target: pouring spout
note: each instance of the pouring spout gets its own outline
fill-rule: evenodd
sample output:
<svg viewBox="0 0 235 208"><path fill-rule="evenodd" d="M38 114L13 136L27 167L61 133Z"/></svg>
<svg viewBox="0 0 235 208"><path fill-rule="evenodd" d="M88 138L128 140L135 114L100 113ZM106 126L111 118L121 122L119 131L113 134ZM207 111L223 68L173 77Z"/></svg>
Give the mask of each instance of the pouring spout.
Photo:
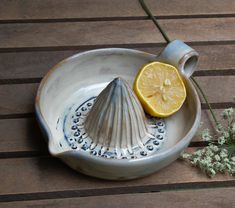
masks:
<svg viewBox="0 0 235 208"><path fill-rule="evenodd" d="M163 49L163 50L157 58L157 60L166 63L170 64L176 67L180 72L183 76L189 77L192 75L196 68L198 61L199 54L192 48L180 40L175 40L171 42Z"/></svg>

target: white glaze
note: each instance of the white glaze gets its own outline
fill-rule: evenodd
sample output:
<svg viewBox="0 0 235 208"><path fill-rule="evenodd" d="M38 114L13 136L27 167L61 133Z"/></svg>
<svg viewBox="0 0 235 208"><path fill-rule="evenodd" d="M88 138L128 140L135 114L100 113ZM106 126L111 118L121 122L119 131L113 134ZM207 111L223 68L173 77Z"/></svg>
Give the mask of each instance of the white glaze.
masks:
<svg viewBox="0 0 235 208"><path fill-rule="evenodd" d="M157 59L154 55L134 50L126 49L101 49L78 54L65 60L57 65L43 80L38 91L36 102L36 110L38 119L48 139L50 153L55 156L60 158L73 168L83 173L97 177L108 179L128 179L145 176L158 170L175 160L183 149L186 148L196 131L200 122L200 103L196 92L190 81L184 77L187 91L187 98L182 108L175 114L165 120L166 124L168 138L157 153L144 158L123 160L115 159L109 159L86 154L86 152L72 150L65 141L62 125L64 116L70 106L76 103L81 103L93 96L97 96L107 85L108 83L116 77L123 77L132 87L134 79L142 65Z"/></svg>

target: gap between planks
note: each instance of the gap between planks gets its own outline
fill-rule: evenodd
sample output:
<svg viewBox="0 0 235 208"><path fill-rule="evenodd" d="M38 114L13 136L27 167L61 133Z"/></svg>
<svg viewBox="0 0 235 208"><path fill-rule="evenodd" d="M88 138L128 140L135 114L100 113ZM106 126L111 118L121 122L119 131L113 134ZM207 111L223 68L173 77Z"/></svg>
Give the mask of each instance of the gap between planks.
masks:
<svg viewBox="0 0 235 208"><path fill-rule="evenodd" d="M71 46L51 46L25 47L17 47L1 48L0 46L0 53L12 53L19 52L17 53L24 52L33 52L54 51L59 51L80 50L90 50L104 48L134 48L138 49L145 48L164 47L168 44L163 42L161 43L141 43L113 44L105 44L89 45L81 46L83 45L75 46L77 45ZM183 41L187 44L191 46L202 46L209 45L207 46L222 45L235 45L235 40L228 40L222 41Z"/></svg>
<svg viewBox="0 0 235 208"><path fill-rule="evenodd" d="M194 77L209 76L235 76L235 69L224 69L220 70L205 70L195 71L193 75ZM39 83L40 83L42 79L42 77L36 77L34 78L24 78L6 79L0 79L0 85L4 85L19 84Z"/></svg>
<svg viewBox="0 0 235 208"><path fill-rule="evenodd" d="M227 181L223 181L203 182L181 183L173 184L166 184L138 186L133 186L129 187L125 186L123 187L107 188L94 189L74 190L63 191L45 192L32 193L18 194L14 194L0 195L0 202L24 201L36 200L49 199L60 199L80 197L101 196L117 195L126 194L149 193L160 192L173 191L188 190L207 189L214 188L212 189L221 188L227 188L235 186L235 180L231 180Z"/></svg>
<svg viewBox="0 0 235 208"><path fill-rule="evenodd" d="M118 17L109 17L81 18L65 18L45 19L12 19L0 20L0 24L4 24L29 23L49 23L68 22L86 22L105 21L119 21L138 20L145 20L150 19L146 16L138 16L124 17L120 17L116 16ZM235 13L228 13L226 14L198 14L192 15L194 14L183 15L179 15L155 16L155 18L162 20L167 19L165 20L178 19L182 19L207 18L224 18L235 17Z"/></svg>
<svg viewBox="0 0 235 208"><path fill-rule="evenodd" d="M129 46L127 45L143 46L143 44L150 45L155 44L155 46L165 45L164 39L154 25L151 20L131 20L127 21L117 21L113 22L109 21L108 23L104 21L94 22L52 23L45 24L43 23L33 24L0 24L1 31L0 36L0 43L1 51L15 51L44 49L55 48L57 49L66 48L74 49L74 47L82 49L87 49L91 47L106 47L111 45L118 46ZM160 23L172 39L182 39L187 43L202 44L231 44L235 44L233 26L235 18L230 18L184 19L160 20ZM45 38L45 33L48 36ZM64 37L66 33L67 38Z"/></svg>
<svg viewBox="0 0 235 208"><path fill-rule="evenodd" d="M23 5L21 1L17 0L12 1L2 0L2 6L0 9L0 21L20 21L18 22L27 21L36 21L40 20L45 21L55 21L59 20L64 21L70 21L79 20L84 21L106 19L110 19L121 18L119 20L131 18L145 18L147 17L145 13L142 9L138 1L139 0L121 0L117 1L113 0L83 0L75 1L71 0L63 1L45 0L44 3L38 0L30 1L25 0ZM218 0L197 0L196 2L192 0L157 0L159 1L151 0L146 0L146 2L151 9L154 15L156 15L161 18L204 17L221 17L234 16L235 3L231 0L223 0L222 2Z"/></svg>
<svg viewBox="0 0 235 208"><path fill-rule="evenodd" d="M6 208L11 208L15 207L19 208L30 207L48 207L52 208L54 207L58 208L65 207L69 204L70 207L77 207L78 204L82 204L84 208L92 208L97 207L97 203L101 207L130 207L134 208L151 207L156 207L181 208L187 208L192 206L195 208L208 207L206 208L230 207L230 208L235 206L234 200L235 192L235 188L217 188L215 189L184 190L174 191L166 191L151 193L144 193L128 194L116 195L102 196L82 197L74 198L71 200L70 198L64 199L54 199L31 201L22 201L10 202L2 203L1 205Z"/></svg>
<svg viewBox="0 0 235 208"><path fill-rule="evenodd" d="M211 188L218 187L225 187L234 186L235 181L234 178L228 175L222 175L220 174L210 179L203 173L192 167L181 160L177 160L173 163L160 171L147 177L128 181L106 181L94 178L92 178L76 172L64 164L58 159L50 157L39 157L35 158L26 158L8 159L0 160L1 178L4 178L1 184L0 193L1 191L0 199L4 196L14 195L16 196L25 198L29 193L30 197L47 197L39 194L50 193L53 195L55 191L59 195L63 195L71 191L79 196L83 196L89 194L93 190L99 193L103 191L109 193L119 193L136 192L136 189L140 189L140 191L148 191L175 190L181 188L187 188L191 189L211 187ZM35 193L40 195L32 195L30 193ZM123 187L127 187L124 191Z"/></svg>

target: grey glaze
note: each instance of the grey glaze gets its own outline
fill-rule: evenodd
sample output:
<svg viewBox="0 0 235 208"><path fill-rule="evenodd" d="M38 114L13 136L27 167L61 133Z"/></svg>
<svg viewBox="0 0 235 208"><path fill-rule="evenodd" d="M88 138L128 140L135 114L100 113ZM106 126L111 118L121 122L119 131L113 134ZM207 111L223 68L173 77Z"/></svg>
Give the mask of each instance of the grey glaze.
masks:
<svg viewBox="0 0 235 208"><path fill-rule="evenodd" d="M96 97L92 97L79 106L74 105L66 115L63 123L63 129L65 137L72 149L77 149L99 157L103 157L115 159L134 159L148 156L148 155L156 153L161 147L166 137L166 132L164 120L155 118L145 115L142 107L134 92L124 80L120 78L116 78Z"/></svg>
<svg viewBox="0 0 235 208"><path fill-rule="evenodd" d="M155 55L135 50L115 48L108 48L89 51L77 54L61 62L51 69L43 79L39 87L35 104L37 116L40 125L48 140L48 145L50 153L54 156L59 158L74 169L88 175L100 178L116 180L126 180L145 176L157 171L166 166L178 158L179 154L186 148L195 134L200 122L201 109L199 100L195 88L185 74L182 73L187 92L187 97L185 102L181 109L175 114L163 120L163 123L166 133L164 141L154 153L141 157L132 157L123 159L122 157L104 157L91 154L90 150L79 146L78 138L75 136L82 136L77 133L74 135L77 130L72 130L73 124L72 116L74 112L79 116L81 111L87 116L94 106L94 102L86 109L81 110L83 106L76 113L77 106L87 105L89 99L96 97L104 90L113 79L120 77L127 81L128 85L132 87L135 78L140 68L145 64L157 60ZM68 142L72 132L74 141ZM88 122L85 133L90 128ZM67 120L71 114L71 121ZM69 129L67 135L65 129ZM87 120L83 119L83 124ZM72 143L78 146L72 146ZM182 56L186 55L182 52ZM120 147L125 148L125 145ZM169 63L165 60L163 61Z"/></svg>
<svg viewBox="0 0 235 208"><path fill-rule="evenodd" d="M190 77L193 73L194 72L197 65L199 54L192 48L180 40L174 40L167 45L157 58L158 62L159 61L165 62L174 66L179 70L181 74L187 76L185 77Z"/></svg>

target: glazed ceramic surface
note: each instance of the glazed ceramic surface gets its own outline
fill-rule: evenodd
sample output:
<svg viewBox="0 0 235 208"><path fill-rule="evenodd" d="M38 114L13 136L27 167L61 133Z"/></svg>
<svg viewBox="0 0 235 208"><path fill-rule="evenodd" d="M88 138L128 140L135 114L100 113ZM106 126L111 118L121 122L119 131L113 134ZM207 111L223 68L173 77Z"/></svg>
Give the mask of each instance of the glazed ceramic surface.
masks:
<svg viewBox="0 0 235 208"><path fill-rule="evenodd" d="M59 63L45 76L40 85L36 100L36 111L39 122L48 140L49 150L52 155L61 159L72 168L85 174L101 178L119 180L131 179L144 176L152 173L164 167L173 161L178 158L179 154L186 148L194 135L199 125L201 112L199 99L195 90L192 84L186 76L188 76L182 73L187 91L187 98L183 106L176 114L164 119L151 118L145 115L141 107L133 94L131 88L134 80L140 68L147 63L156 60L156 56L136 50L113 48L85 52L73 56ZM138 111L129 115L137 115L136 118L127 117L123 115L122 120L107 122L107 110L112 111L117 111L114 106L108 105L109 94L115 93L115 102L123 102L123 95L118 91L114 91L114 85L119 86L118 90L122 89L122 93L130 93L125 98L126 100L121 106L126 108L128 113L128 102L134 102L134 108ZM124 129L128 131L134 130L131 136L114 135L114 131L119 132L118 125L121 125L120 129ZM131 119L139 122L132 128L129 123L125 124L122 122L130 122ZM112 129L105 133L106 126L110 126ZM102 136L96 132L102 127ZM103 121L97 120L99 118L105 119ZM97 97L102 92L103 96ZM115 82L108 86L111 81ZM115 125L115 127L110 124L110 122ZM127 140L132 141L129 144ZM134 147L138 147L136 151Z"/></svg>

